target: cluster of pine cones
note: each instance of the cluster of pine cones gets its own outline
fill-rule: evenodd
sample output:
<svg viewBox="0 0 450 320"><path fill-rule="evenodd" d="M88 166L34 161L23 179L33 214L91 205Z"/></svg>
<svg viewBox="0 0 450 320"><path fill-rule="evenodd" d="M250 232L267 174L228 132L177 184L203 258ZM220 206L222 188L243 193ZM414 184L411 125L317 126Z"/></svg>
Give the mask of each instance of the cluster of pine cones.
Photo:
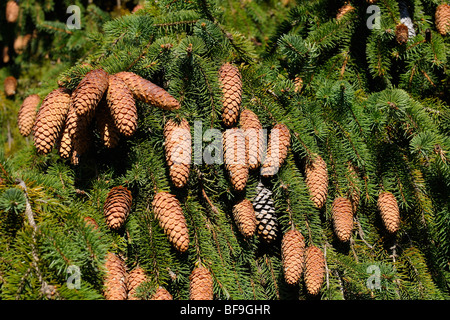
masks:
<svg viewBox="0 0 450 320"><path fill-rule="evenodd" d="M86 74L73 92L61 87L54 90L45 97L37 113L36 109L40 101L38 95L31 95L25 99L19 111L18 118L18 124L20 132L23 136L27 136L33 132L34 144L39 154L48 154L59 141L59 155L64 158L70 158L73 164L79 164L79 157L89 149L92 135L91 123L95 123L96 128L106 147L113 148L117 145L121 136L129 137L134 134L137 127L137 112L135 99L142 101L166 110L174 110L180 107L179 102L164 89L141 77L131 72L120 72L113 75L108 73L102 69L94 69Z"/></svg>

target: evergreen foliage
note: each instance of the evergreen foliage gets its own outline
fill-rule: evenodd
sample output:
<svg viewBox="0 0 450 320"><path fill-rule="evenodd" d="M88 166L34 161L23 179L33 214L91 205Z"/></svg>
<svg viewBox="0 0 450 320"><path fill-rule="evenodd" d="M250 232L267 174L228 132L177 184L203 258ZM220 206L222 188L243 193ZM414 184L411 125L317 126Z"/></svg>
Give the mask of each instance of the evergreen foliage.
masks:
<svg viewBox="0 0 450 320"><path fill-rule="evenodd" d="M147 279L136 291L139 298L149 299L160 285L176 299L189 299L189 276L194 268L202 265L212 272L214 299L376 299L450 299L450 165L449 36L437 33L433 17L439 1L411 0L407 1L380 0L375 3L381 11L380 28L367 28L367 2L350 1L353 8L337 19L337 14L346 1L285 1L263 0L231 1L200 0L184 1L145 1L142 9L130 13L137 1L123 1L121 8L114 7L116 2L74 1L81 9L82 29L68 29L66 9L73 1L21 0L19 21L13 25L5 21L4 4L0 4L0 49L8 45L9 61L0 62L0 80L12 74L20 81L16 95L9 97L0 89L0 299L104 299L105 259L108 251L124 258L128 272L139 266L146 271ZM22 138L17 127L17 113L23 100L30 94L39 94L42 99L59 85L73 91L88 72L100 67L111 75L122 71L133 72L165 89L181 103L181 109L166 111L137 100L138 125L133 137L121 137L117 148L106 148L97 132L93 132L93 143L77 166L59 156L57 149L45 155L38 155L31 136ZM259 170L251 171L244 192L234 192L224 163L204 163L204 154L219 155L222 142L217 143L209 128L224 133L222 118L222 91L218 76L219 67L227 61L238 67L242 77L242 107L252 110L268 133L278 123L284 123L291 132L291 145L286 159L276 175L262 179ZM303 280L293 286L285 283L280 248L283 234L294 227L303 234L306 247L316 245L325 254L325 277L318 297L308 294ZM279 227L277 240L269 244L256 235L246 239L239 231L233 217L233 207L242 197L253 201L259 181L271 190ZM189 179L185 188L174 187L165 160L163 128L167 120L184 118L189 121L194 149ZM190 244L186 253L180 253L169 243L152 210L153 197L162 190L174 194L181 205L189 231ZM110 188L122 185L132 192L131 211L122 229L110 230L105 221L103 206ZM326 203L319 210L312 201L305 179L305 167L317 154L327 163L329 182ZM343 244L335 235L331 212L333 200L342 196L357 202L351 239ZM377 204L379 194L384 190L394 194L400 210L400 229L392 235L385 229ZM395 40L395 29L400 20L400 2L407 3L416 34L401 45ZM30 43L20 52L14 52L14 38L31 33ZM69 277L79 271L81 284L74 289ZM379 271L379 282L372 281Z"/></svg>

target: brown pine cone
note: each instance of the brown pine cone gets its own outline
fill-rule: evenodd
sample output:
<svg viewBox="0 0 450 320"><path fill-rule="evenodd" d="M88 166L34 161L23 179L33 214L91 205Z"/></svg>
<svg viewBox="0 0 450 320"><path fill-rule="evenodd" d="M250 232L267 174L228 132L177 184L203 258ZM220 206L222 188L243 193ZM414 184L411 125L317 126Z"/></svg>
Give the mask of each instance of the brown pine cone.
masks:
<svg viewBox="0 0 450 320"><path fill-rule="evenodd" d="M222 98L223 109L222 110L222 119L226 127L230 127L236 124L239 114L242 98L242 84L241 75L238 68L229 63L224 63L219 70L219 80L222 90L223 97Z"/></svg>
<svg viewBox="0 0 450 320"><path fill-rule="evenodd" d="M62 158L66 159L70 158L70 157L72 153L72 138L69 131L69 119L76 117L76 113L73 104L70 104L68 114L64 125L64 129L60 140L59 153Z"/></svg>
<svg viewBox="0 0 450 320"><path fill-rule="evenodd" d="M136 294L136 290L143 282L147 281L147 279L145 271L141 267L137 267L134 269L128 274L127 279L128 300L138 300L138 298L134 295Z"/></svg>
<svg viewBox="0 0 450 320"><path fill-rule="evenodd" d="M245 136L243 130L236 128L232 128L226 130L223 134L223 152L225 167L228 171L233 188L237 191L241 191L245 188L248 178L249 172L248 165L246 159L245 140Z"/></svg>
<svg viewBox="0 0 450 320"><path fill-rule="evenodd" d="M85 218L83 219L86 225L86 226L90 226L93 230L98 230L99 228L99 227L97 223L94 218L93 218L89 216L85 216L87 217L83 217Z"/></svg>
<svg viewBox="0 0 450 320"><path fill-rule="evenodd" d="M339 10L336 17L336 21L337 19L338 21L347 13L354 10L355 9L351 4L347 3L348 4L343 5Z"/></svg>
<svg viewBox="0 0 450 320"><path fill-rule="evenodd" d="M183 253L188 249L189 243L189 234L185 218L180 204L177 198L173 195L165 191L161 191L156 194L152 203L153 212L158 220L161 227L171 243L179 252Z"/></svg>
<svg viewBox="0 0 450 320"><path fill-rule="evenodd" d="M178 188L184 187L188 180L190 171L191 155L191 135L189 123L186 119L182 119L179 123L171 119L166 122L164 129L165 149L165 155L167 164L169 167L169 171L171 179L175 186Z"/></svg>
<svg viewBox="0 0 450 320"><path fill-rule="evenodd" d="M19 14L20 9L19 6L16 1L12 0L11 0L7 2L6 7L6 21L10 23L14 23L17 21Z"/></svg>
<svg viewBox="0 0 450 320"><path fill-rule="evenodd" d="M81 116L77 115L75 106L72 100L67 117L64 131L61 139L60 150L60 155L65 159L68 151L71 158L71 163L77 165L78 165L80 156L87 152L90 146L92 137L90 125L91 119L86 116Z"/></svg>
<svg viewBox="0 0 450 320"><path fill-rule="evenodd" d="M448 4L442 4L437 7L435 14L435 19L436 27L438 31L441 35L445 35L449 33L450 33L450 5Z"/></svg>
<svg viewBox="0 0 450 320"><path fill-rule="evenodd" d="M154 295L152 296L150 300L173 300L173 298L171 294L164 288L160 286L156 291Z"/></svg>
<svg viewBox="0 0 450 320"><path fill-rule="evenodd" d="M257 225L255 210L254 212L253 204L247 199L243 199L233 206L233 216L236 224L239 230L244 237L249 237L253 236L256 230L256 223Z"/></svg>
<svg viewBox="0 0 450 320"><path fill-rule="evenodd" d="M121 78L114 75L109 75L109 83L106 97L107 103L116 126L122 134L128 137L134 134L137 127L137 111L135 101L131 91L126 84Z"/></svg>
<svg viewBox="0 0 450 320"><path fill-rule="evenodd" d="M323 282L325 270L325 261L323 253L321 249L315 246L311 246L306 249L305 258L305 273L304 275L306 287L309 294L313 295L317 295L321 288Z"/></svg>
<svg viewBox="0 0 450 320"><path fill-rule="evenodd" d="M408 39L408 28L405 24L401 23L397 25L396 28L395 32L396 40L400 45L407 43Z"/></svg>
<svg viewBox="0 0 450 320"><path fill-rule="evenodd" d="M18 113L18 117L17 121L20 134L25 137L31 134L33 126L35 122L37 112L37 108L40 102L40 97L36 94L32 94L25 98Z"/></svg>
<svg viewBox="0 0 450 320"><path fill-rule="evenodd" d="M104 217L105 215L107 225L113 230L117 230L121 228L125 222L128 216L131 209L132 200L132 196L130 191L126 187L118 186L112 188L109 192L105 201L104 206Z"/></svg>
<svg viewBox="0 0 450 320"><path fill-rule="evenodd" d="M5 78L4 83L4 91L6 95L7 96L11 96L15 95L17 87L17 80L16 78L12 76L9 76Z"/></svg>
<svg viewBox="0 0 450 320"><path fill-rule="evenodd" d="M213 280L212 276L210 272L207 268L203 267L196 267L192 272L189 278L190 280L190 300L213 300Z"/></svg>
<svg viewBox="0 0 450 320"><path fill-rule="evenodd" d="M99 134L103 141L104 145L108 148L114 148L118 145L120 138L120 131L116 126L113 118L111 114L111 110L107 107L105 99L102 99L99 103L95 117L96 121L97 130Z"/></svg>
<svg viewBox="0 0 450 320"><path fill-rule="evenodd" d="M174 110L180 108L180 103L170 94L166 90L132 72L120 72L115 75L121 78L126 84L132 92L134 97L139 100L165 110Z"/></svg>
<svg viewBox="0 0 450 320"><path fill-rule="evenodd" d="M322 208L325 202L327 197L328 187L328 175L327 166L324 160L318 155L313 155L316 157L308 162L305 168L306 183L310 193L311 199L314 203L317 208Z"/></svg>
<svg viewBox="0 0 450 320"><path fill-rule="evenodd" d="M246 147L247 161L250 170L256 169L261 163L264 143L262 135L262 126L256 114L252 110L246 109L241 112L239 123L240 121L240 126L244 133L246 141Z"/></svg>
<svg viewBox="0 0 450 320"><path fill-rule="evenodd" d="M287 126L281 123L277 123L272 129L270 133L269 140L267 148L267 153L266 158L263 165L261 169L261 175L264 177L269 177L275 175L286 159L288 150L290 145L290 141L291 137L290 132Z"/></svg>
<svg viewBox="0 0 450 320"><path fill-rule="evenodd" d="M395 197L392 193L388 192L382 192L379 196L377 203L378 208L380 212L383 222L386 228L390 233L394 233L398 231L400 223L400 216L399 209L397 201Z"/></svg>
<svg viewBox="0 0 450 320"><path fill-rule="evenodd" d="M349 162L348 166L349 184L350 185L349 190L348 198L351 202L354 215L355 214L359 206L360 201L361 197L361 192L358 186L358 175L355 166Z"/></svg>
<svg viewBox="0 0 450 320"><path fill-rule="evenodd" d="M105 288L104 293L106 300L127 300L127 278L126 267L124 261L119 257L113 253L108 252L105 265L106 271L106 277L104 283Z"/></svg>
<svg viewBox="0 0 450 320"><path fill-rule="evenodd" d="M284 234L281 245L282 261L284 273L284 278L287 283L292 285L297 283L300 279L301 275L303 271L305 245L304 238L300 231L296 229L292 229Z"/></svg>
<svg viewBox="0 0 450 320"><path fill-rule="evenodd" d="M18 35L13 44L13 47L16 54L22 54L25 49L32 38L34 36L31 34L27 34L23 35Z"/></svg>
<svg viewBox="0 0 450 320"><path fill-rule="evenodd" d="M342 197L338 197L333 201L332 208L332 219L335 232L339 240L344 242L350 239L353 228L353 209L351 201L349 199Z"/></svg>
<svg viewBox="0 0 450 320"><path fill-rule="evenodd" d="M80 82L75 90L72 95L73 103L75 107L76 113L79 117L83 116L88 118L89 122L94 115L96 107L102 98L108 87L108 73L101 69L94 69L86 74L84 78Z"/></svg>
<svg viewBox="0 0 450 320"><path fill-rule="evenodd" d="M34 144L39 154L48 154L52 149L56 141L59 137L64 127L64 123L67 117L69 110L71 99L69 91L63 88L58 88L49 93L44 99L36 116L36 120L33 128L34 138Z"/></svg>

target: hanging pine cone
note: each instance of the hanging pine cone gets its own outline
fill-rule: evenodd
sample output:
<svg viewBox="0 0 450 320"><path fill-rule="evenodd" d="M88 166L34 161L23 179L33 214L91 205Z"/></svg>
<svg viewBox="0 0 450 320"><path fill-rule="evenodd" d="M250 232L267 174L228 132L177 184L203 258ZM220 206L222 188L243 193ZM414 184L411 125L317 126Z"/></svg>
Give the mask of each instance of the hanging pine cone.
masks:
<svg viewBox="0 0 450 320"><path fill-rule="evenodd" d="M114 230L118 230L122 227L128 216L131 209L132 200L132 196L130 191L126 187L118 186L112 188L109 192L106 198L104 205L104 214L108 227Z"/></svg>
<svg viewBox="0 0 450 320"><path fill-rule="evenodd" d="M335 232L339 240L345 242L350 239L353 228L353 209L351 201L349 199L342 197L338 197L333 201L332 208L332 219Z"/></svg>
<svg viewBox="0 0 450 320"><path fill-rule="evenodd" d="M219 80L222 90L223 95L222 100L223 107L222 112L222 119L226 127L230 127L236 124L239 114L241 104L242 96L242 84L241 75L238 68L229 63L224 63L219 70Z"/></svg>
<svg viewBox="0 0 450 320"><path fill-rule="evenodd" d="M398 231L399 226L400 222L400 216L399 209L397 201L395 197L392 193L388 192L382 192L379 196L377 203L378 208L380 211L381 217L386 228L390 233L394 233Z"/></svg>
<svg viewBox="0 0 450 320"><path fill-rule="evenodd" d="M281 123L277 123L273 128L270 133L269 140L267 148L267 155L261 170L261 175L264 177L268 177L272 176L277 173L279 169L285 161L290 144L290 138L291 140L290 132L287 126Z"/></svg>
<svg viewBox="0 0 450 320"><path fill-rule="evenodd" d="M328 187L328 175L327 166L324 160L318 155L313 155L315 158L311 160L307 164L305 168L306 183L312 200L317 208L322 208L325 202L327 197Z"/></svg>
<svg viewBox="0 0 450 320"><path fill-rule="evenodd" d="M145 271L141 267L137 267L134 269L128 274L127 279L127 286L128 294L127 299L130 300L138 300L138 298L134 295L136 294L136 290L143 282L147 281L147 279Z"/></svg>
<svg viewBox="0 0 450 320"><path fill-rule="evenodd" d="M313 295L317 295L321 288L323 282L325 270L325 261L323 253L321 249L315 246L311 246L306 249L305 258L305 273L304 275L306 287L309 294Z"/></svg>
<svg viewBox="0 0 450 320"><path fill-rule="evenodd" d="M17 80L16 78L12 76L9 76L5 78L4 83L4 91L6 95L7 96L11 96L15 95L17 87Z"/></svg>
<svg viewBox="0 0 450 320"><path fill-rule="evenodd" d="M254 209L252 203L247 199L243 199L233 206L233 216L236 224L239 230L244 237L250 237L254 235L256 228L256 217Z"/></svg>
<svg viewBox="0 0 450 320"><path fill-rule="evenodd" d="M248 166L246 161L245 142L245 136L242 130L237 128L232 128L226 130L223 135L223 150L224 160L225 166L229 173L232 186L237 191L242 191L245 187L248 179L249 171Z"/></svg>
<svg viewBox="0 0 450 320"><path fill-rule="evenodd" d="M252 110L246 109L241 112L239 123L242 130L244 131L246 147L247 162L250 170L256 169L261 164L261 160L263 151L263 145L264 143L262 135L262 126L256 114Z"/></svg>
<svg viewBox="0 0 450 320"><path fill-rule="evenodd" d="M395 32L396 40L400 45L405 44L408 40L408 28L405 24L401 23L397 25L396 28Z"/></svg>
<svg viewBox="0 0 450 320"><path fill-rule="evenodd" d="M106 300L127 300L127 289L126 284L127 280L126 267L124 261L119 257L113 253L108 252L105 265L106 271L106 277L104 283L105 289L104 293Z"/></svg>
<svg viewBox="0 0 450 320"><path fill-rule="evenodd" d="M135 101L131 91L126 84L121 78L114 75L109 75L109 79L108 88L106 96L106 101L115 125L123 135L129 137L133 135L137 127L137 111Z"/></svg>
<svg viewBox="0 0 450 320"><path fill-rule="evenodd" d="M10 23L14 23L17 21L19 14L20 9L18 4L16 1L12 0L11 0L6 3L6 21Z"/></svg>
<svg viewBox="0 0 450 320"><path fill-rule="evenodd" d="M110 108L107 107L105 99L102 99L97 107L96 117L96 122L97 130L104 144L108 148L114 148L118 145L120 138L120 131L116 126L113 118L111 114Z"/></svg>
<svg viewBox="0 0 450 320"><path fill-rule="evenodd" d="M171 179L175 186L178 188L184 187L188 180L190 171L191 155L191 135L189 123L186 119L183 119L178 123L171 119L166 122L164 129L165 149L165 155L167 164L169 167L169 171Z"/></svg>
<svg viewBox="0 0 450 320"><path fill-rule="evenodd" d="M63 88L58 88L49 93L45 98L36 116L36 120L33 128L34 140L34 144L38 153L43 154L49 153L63 130L65 120L66 120L69 110L71 99L69 91Z"/></svg>
<svg viewBox="0 0 450 320"><path fill-rule="evenodd" d="M90 123L91 119L86 116L81 116L77 115L76 110L76 106L74 105L72 100L67 117L64 131L61 140L60 151L60 155L64 158L66 158L66 152L70 150L69 156L71 157L71 163L77 165L78 165L80 156L84 154L89 149L91 141L91 132Z"/></svg>
<svg viewBox="0 0 450 320"><path fill-rule="evenodd" d="M153 295L150 300L173 300L173 298L171 294L164 288L160 286Z"/></svg>
<svg viewBox="0 0 450 320"><path fill-rule="evenodd" d="M284 278L287 283L292 285L297 283L300 279L301 275L303 271L305 245L304 238L300 231L296 229L292 229L284 234L282 241L281 247L282 261L284 273Z"/></svg>
<svg viewBox="0 0 450 320"><path fill-rule="evenodd" d="M350 3L346 3L346 4L342 6L339 10L337 14L336 19L338 21L346 14L349 12L353 11L355 9Z"/></svg>
<svg viewBox="0 0 450 320"><path fill-rule="evenodd" d="M449 33L450 33L450 5L448 4L442 4L437 7L435 14L435 19L436 27L438 31L441 35L445 35Z"/></svg>
<svg viewBox="0 0 450 320"><path fill-rule="evenodd" d="M199 266L195 268L192 272L189 278L190 282L190 300L213 300L213 280L212 276L210 272L207 268Z"/></svg>
<svg viewBox="0 0 450 320"><path fill-rule="evenodd" d="M64 126L64 128L60 141L59 153L62 158L67 159L71 156L72 152L72 138L70 134L69 125L69 119L76 117L76 113L73 104L70 104L68 113Z"/></svg>
<svg viewBox="0 0 450 320"><path fill-rule="evenodd" d="M75 90L72 95L73 102L77 115L87 117L90 121L94 115L95 110L98 104L102 98L108 87L108 73L101 69L94 69L86 74L84 78L80 82Z"/></svg>
<svg viewBox="0 0 450 320"><path fill-rule="evenodd" d="M169 240L179 252L183 253L188 249L189 243L189 236L185 218L180 204L177 198L173 195L165 191L161 191L156 194L152 203L153 211L159 222L159 224L164 231L164 233L168 236Z"/></svg>
<svg viewBox="0 0 450 320"><path fill-rule="evenodd" d="M87 216L83 218L84 221L86 225L87 226L91 227L94 230L98 230L99 228L98 224L97 223L94 218L90 217L91 216Z"/></svg>
<svg viewBox="0 0 450 320"><path fill-rule="evenodd" d="M17 121L20 134L25 137L31 134L32 129L35 122L37 112L37 108L40 102L40 97L36 94L32 94L25 98L18 113L18 117Z"/></svg>
<svg viewBox="0 0 450 320"><path fill-rule="evenodd" d="M143 78L134 73L130 72L120 72L115 75L123 80L132 92L134 97L139 100L165 110L174 110L180 108L180 103L170 94L166 90Z"/></svg>
<svg viewBox="0 0 450 320"><path fill-rule="evenodd" d="M20 55L21 54L22 54L31 40L33 36L32 34L26 34L24 35L18 35L13 44L13 48L16 54Z"/></svg>
<svg viewBox="0 0 450 320"><path fill-rule="evenodd" d="M257 232L262 239L269 243L276 239L278 228L278 223L273 201L272 196L272 192L268 189L260 182L259 183L256 189L257 194L253 201L253 206L255 211L257 223Z"/></svg>

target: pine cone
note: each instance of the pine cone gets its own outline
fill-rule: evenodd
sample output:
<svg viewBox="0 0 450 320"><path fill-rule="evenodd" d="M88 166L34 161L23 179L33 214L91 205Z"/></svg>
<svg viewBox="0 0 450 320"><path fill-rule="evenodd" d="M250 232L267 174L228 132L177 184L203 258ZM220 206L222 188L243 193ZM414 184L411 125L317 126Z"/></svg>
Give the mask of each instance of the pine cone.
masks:
<svg viewBox="0 0 450 320"><path fill-rule="evenodd" d="M436 27L438 31L441 35L445 35L449 33L450 33L450 5L448 4L442 4L437 7L435 14L435 19Z"/></svg>
<svg viewBox="0 0 450 320"><path fill-rule="evenodd" d="M263 148L264 141L262 135L262 126L256 114L252 110L246 109L242 111L239 122L241 129L244 131L246 147L247 162L250 170L256 169L261 163Z"/></svg>
<svg viewBox="0 0 450 320"><path fill-rule="evenodd" d="M183 212L180 204L177 198L173 195L165 191L161 191L155 195L152 205L155 216L158 220L160 225L164 232L168 237L170 242L174 245L177 250L182 253L188 249L189 243L189 237L188 230Z"/></svg>
<svg viewBox="0 0 450 320"><path fill-rule="evenodd" d="M61 136L60 142L59 153L62 158L67 159L71 156L72 152L72 138L69 132L69 119L76 117L76 113L72 103L71 105L70 103L68 114L65 123L63 132Z"/></svg>
<svg viewBox="0 0 450 320"><path fill-rule="evenodd" d="M130 191L126 187L118 186L112 188L109 192L107 196L106 200L104 204L104 215L106 219L107 224L111 229L116 230L120 229L123 225L127 218L131 209L132 200L132 196Z"/></svg>
<svg viewBox="0 0 450 320"><path fill-rule="evenodd" d="M382 192L379 196L377 203L378 208L380 211L381 217L386 228L390 233L394 233L398 231L400 222L400 216L399 209L397 201L395 197L392 193L388 192Z"/></svg>
<svg viewBox="0 0 450 320"><path fill-rule="evenodd" d="M171 294L164 288L160 286L158 288L155 293L151 298L151 300L173 300L173 298Z"/></svg>
<svg viewBox="0 0 450 320"><path fill-rule="evenodd" d="M65 127L62 138L61 137L60 153L63 158L66 158L67 151L69 151L69 156L71 156L71 163L77 165L79 162L79 157L85 153L89 149L91 141L91 132L90 123L91 119L89 117L77 115L76 110L77 110L72 100L67 117Z"/></svg>
<svg viewBox="0 0 450 320"><path fill-rule="evenodd" d="M121 78L126 84L132 92L135 98L139 100L165 110L174 110L180 108L180 103L170 94L167 91L151 82L131 72L120 72L115 75Z"/></svg>
<svg viewBox="0 0 450 320"><path fill-rule="evenodd" d="M286 159L288 150L290 145L290 132L287 126L281 123L277 123L272 129L270 133L269 140L267 148L267 155L261 170L261 175L264 177L269 177L275 175Z"/></svg>
<svg viewBox="0 0 450 320"><path fill-rule="evenodd" d="M109 75L109 83L106 98L108 107L113 118L115 125L123 135L128 137L133 135L137 127L137 111L135 101L131 91L126 84L121 78L114 75Z"/></svg>
<svg viewBox="0 0 450 320"><path fill-rule="evenodd" d="M223 144L224 160L225 166L229 173L232 186L237 191L241 191L245 188L248 178L249 172L248 165L246 161L245 135L241 129L236 128L232 128L226 130L223 135Z"/></svg>
<svg viewBox="0 0 450 320"><path fill-rule="evenodd" d="M350 239L353 228L353 209L351 201L346 198L342 197L338 197L333 201L332 208L332 217L334 229L337 236L339 240L344 242Z"/></svg>
<svg viewBox="0 0 450 320"><path fill-rule="evenodd" d="M401 23L396 26L395 34L397 42L401 45L406 43L408 40L408 28L405 24Z"/></svg>
<svg viewBox="0 0 450 320"><path fill-rule="evenodd" d="M305 167L306 183L310 193L311 199L314 203L317 208L322 208L325 202L327 197L328 187L328 175L327 166L325 162L319 155L315 155L315 159L311 160Z"/></svg>
<svg viewBox="0 0 450 320"><path fill-rule="evenodd" d="M9 48L8 46L4 46L2 52L2 60L4 64L6 64L10 61Z"/></svg>
<svg viewBox="0 0 450 320"><path fill-rule="evenodd" d="M7 96L11 96L15 95L17 87L17 82L16 78L12 76L9 76L5 78L4 83L4 91L6 95Z"/></svg>
<svg viewBox="0 0 450 320"><path fill-rule="evenodd" d="M32 94L24 99L24 100L18 113L18 126L20 134L25 137L31 134L32 129L35 122L37 112L37 108L40 102L40 97L36 94Z"/></svg>
<svg viewBox="0 0 450 320"><path fill-rule="evenodd" d="M219 70L219 81L221 85L223 96L222 101L223 105L222 114L222 119L226 127L230 127L236 124L239 114L241 104L242 96L242 84L241 75L238 68L229 63L225 63Z"/></svg>
<svg viewBox="0 0 450 320"><path fill-rule="evenodd" d="M247 199L243 199L233 206L233 216L236 224L239 230L244 237L250 237L254 235L256 228L256 217L254 209L252 203Z"/></svg>
<svg viewBox="0 0 450 320"><path fill-rule="evenodd" d="M256 189L257 194L253 201L253 206L255 211L257 223L257 232L262 238L264 240L269 243L276 239L278 228L278 223L272 197L272 192L268 189L260 182L259 183Z"/></svg>
<svg viewBox="0 0 450 320"><path fill-rule="evenodd" d="M306 249L305 258L305 275L304 275L306 287L309 294L314 295L318 294L321 288L323 282L325 270L325 261L324 256L322 250L315 246L311 246Z"/></svg>
<svg viewBox="0 0 450 320"><path fill-rule="evenodd" d="M103 141L104 145L108 148L114 148L118 145L120 138L120 131L116 126L113 118L111 114L111 110L107 107L105 99L102 99L97 107L96 117L96 123L98 132Z"/></svg>
<svg viewBox="0 0 450 320"><path fill-rule="evenodd" d="M136 294L136 290L143 282L147 281L147 279L145 271L141 267L137 267L131 271L128 275L127 278L128 300L138 300L138 298L134 295Z"/></svg>
<svg viewBox="0 0 450 320"><path fill-rule="evenodd" d="M104 283L105 289L104 295L107 300L127 300L127 289L126 285L127 279L126 269L124 261L113 253L108 252L105 265L106 271L106 278Z"/></svg>
<svg viewBox="0 0 450 320"><path fill-rule="evenodd" d="M86 225L86 226L90 226L93 230L98 230L99 228L99 227L95 219L89 216L85 216L87 217L83 217L85 218L83 219Z"/></svg>
<svg viewBox="0 0 450 320"><path fill-rule="evenodd" d="M11 0L7 2L6 7L6 18L7 22L11 23L15 23L17 21L19 14L20 9L19 6L16 1L12 0Z"/></svg>
<svg viewBox="0 0 450 320"><path fill-rule="evenodd" d="M178 188L184 187L188 180L190 171L191 155L191 135L189 123L186 119L182 119L181 123L177 123L173 120L168 120L165 125L164 131L165 145L165 155L167 164L169 167L169 171L171 179L175 186Z"/></svg>
<svg viewBox="0 0 450 320"><path fill-rule="evenodd" d="M348 4L343 5L339 10L337 14L336 19L338 21L347 13L353 11L355 9L350 3L346 3Z"/></svg>
<svg viewBox="0 0 450 320"><path fill-rule="evenodd" d="M13 47L16 54L22 54L25 49L32 38L33 37L32 34L27 34L23 35L18 35L13 44Z"/></svg>
<svg viewBox="0 0 450 320"><path fill-rule="evenodd" d="M207 268L203 267L196 267L192 272L189 278L190 282L190 300L213 300L213 280L212 276L210 272Z"/></svg>
<svg viewBox="0 0 450 320"><path fill-rule="evenodd" d="M304 238L300 231L296 229L292 229L284 234L281 245L282 261L284 272L284 278L287 283L292 285L297 283L300 279L301 275L303 271L304 257L305 245Z"/></svg>
<svg viewBox="0 0 450 320"><path fill-rule="evenodd" d="M88 118L89 122L94 115L96 107L102 98L108 87L108 73L101 69L96 69L87 73L83 79L80 82L75 90L72 95L73 103L75 107L76 113L79 117L83 116Z"/></svg>
<svg viewBox="0 0 450 320"><path fill-rule="evenodd" d="M68 114L71 98L69 91L63 88L58 88L49 93L45 98L36 116L36 120L33 128L34 136L34 144L39 154L48 154L52 149L57 139L59 138L64 126L64 122Z"/></svg>

